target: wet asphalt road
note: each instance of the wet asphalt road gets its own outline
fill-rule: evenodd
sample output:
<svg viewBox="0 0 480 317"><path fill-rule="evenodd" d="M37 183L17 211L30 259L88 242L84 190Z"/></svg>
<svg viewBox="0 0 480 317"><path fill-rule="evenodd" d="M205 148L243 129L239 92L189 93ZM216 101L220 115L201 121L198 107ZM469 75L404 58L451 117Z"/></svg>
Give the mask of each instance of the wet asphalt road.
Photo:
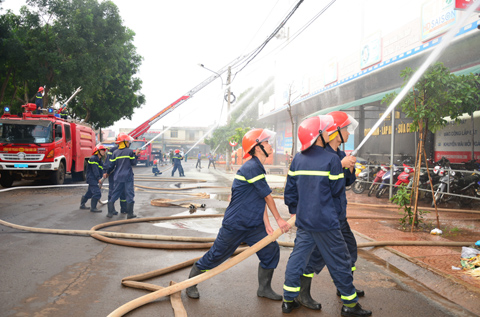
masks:
<svg viewBox="0 0 480 317"><path fill-rule="evenodd" d="M121 286L121 278L167 267L203 255L206 250L189 250L185 251L132 248L109 244L84 236L33 233L0 226L0 316L106 316L123 304L149 292ZM365 251L361 251L355 275L356 288L365 290L366 296L360 300L364 308L372 310L374 316L475 316L458 305L443 298L392 268L385 267L383 261L370 255ZM86 230L100 223L107 222L105 205L102 213L96 214L78 208L81 195L86 191L86 187L66 187L68 188L28 189L0 192L0 219L19 225L41 228ZM182 301L189 316L282 316L281 303L256 297L258 259L253 256L229 270L198 285L201 296L200 300L192 300L182 291ZM217 219L205 219L196 221L180 220L157 226L151 223L141 223L112 227L107 230L131 233L212 237L221 220ZM341 301L335 294L335 289L327 270L313 279L312 296L324 306L320 312L301 308L292 312L290 316L340 316ZM172 194L168 195L136 190L135 212L143 217L156 217L189 214L186 208L151 206L150 201L156 198L180 199L190 196ZM185 184L181 186L230 186L231 182L219 172L202 169L200 173L194 169L194 160L185 165L185 173L188 178L202 178L209 182ZM193 192L208 192L223 200L210 199L190 201L207 204L207 210L196 213L224 213L230 188L193 189ZM127 316L174 316L169 299L163 298L133 311ZM274 290L281 293L286 265L291 249L281 247L281 258L272 283ZM145 281L159 286L168 286L169 281L179 282L187 279L190 268ZM165 188L176 188L172 182L142 182L136 184ZM152 176L149 167L135 167L136 176ZM288 218L287 211L280 200L276 202L283 217ZM294 234L287 234L283 239L294 239ZM113 220L125 218L117 215ZM107 199L105 189L102 198ZM23 182L27 187L33 183ZM73 184L68 176L67 183ZM163 174L170 175L170 169Z"/></svg>

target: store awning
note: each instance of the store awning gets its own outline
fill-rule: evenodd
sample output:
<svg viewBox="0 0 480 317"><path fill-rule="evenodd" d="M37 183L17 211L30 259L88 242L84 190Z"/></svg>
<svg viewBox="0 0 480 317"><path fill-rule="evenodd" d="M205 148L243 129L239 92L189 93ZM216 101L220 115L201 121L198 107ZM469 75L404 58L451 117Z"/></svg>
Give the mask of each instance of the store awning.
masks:
<svg viewBox="0 0 480 317"><path fill-rule="evenodd" d="M333 111L340 111L345 110L350 108L367 104L377 101L382 100L385 95L395 92L398 93L400 92L402 88L397 88L391 90L373 95L353 101L348 103L323 109L313 113L305 117L304 119L314 116L326 114ZM466 75L472 73L480 73L480 65L475 66L460 70L452 73L458 76L462 75Z"/></svg>
<svg viewBox="0 0 480 317"><path fill-rule="evenodd" d="M320 110L309 115L304 118L305 119L313 116L322 115L326 114L333 111L340 111L345 110L350 108L367 104L377 101L382 100L385 95L395 92L397 93L401 91L401 88L396 88L398 89L394 89L373 95L363 98L347 103L340 105L327 108Z"/></svg>

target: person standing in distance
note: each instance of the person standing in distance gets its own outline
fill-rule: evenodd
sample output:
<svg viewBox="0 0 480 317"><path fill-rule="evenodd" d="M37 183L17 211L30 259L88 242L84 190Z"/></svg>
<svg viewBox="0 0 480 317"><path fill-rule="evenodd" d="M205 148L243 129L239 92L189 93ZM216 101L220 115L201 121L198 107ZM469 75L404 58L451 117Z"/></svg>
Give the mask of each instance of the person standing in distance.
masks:
<svg viewBox="0 0 480 317"><path fill-rule="evenodd" d="M120 133L115 141L118 145L118 149L113 152L107 173L109 176L115 169L114 180L115 184L111 199L108 202L108 212L107 217L111 218L114 214L114 204L124 191L126 197L127 219L138 217L134 213L134 175L132 166L136 165L138 154L141 149L137 149L135 153L129 147L134 138L125 133Z"/></svg>
<svg viewBox="0 0 480 317"><path fill-rule="evenodd" d="M44 89L43 87L39 87L38 91L36 94L35 100L36 108L36 114L40 114L42 113L41 109L43 108L43 95Z"/></svg>
<svg viewBox="0 0 480 317"><path fill-rule="evenodd" d="M80 209L90 209L84 205L91 197L91 204L90 211L96 213L102 212L96 208L97 204L101 197L101 191L99 185L102 179L103 171L103 164L101 159L105 154L106 149L103 145L99 144L93 150L92 155L88 161L87 172L86 171L87 177L86 181L88 185L87 193L81 198L81 202Z"/></svg>

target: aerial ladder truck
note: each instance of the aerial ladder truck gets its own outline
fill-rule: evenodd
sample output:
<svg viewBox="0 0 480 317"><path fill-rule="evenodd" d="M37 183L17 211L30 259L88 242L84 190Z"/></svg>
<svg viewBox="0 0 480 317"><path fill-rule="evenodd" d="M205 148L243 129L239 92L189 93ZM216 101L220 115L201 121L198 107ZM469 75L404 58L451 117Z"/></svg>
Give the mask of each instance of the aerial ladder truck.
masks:
<svg viewBox="0 0 480 317"><path fill-rule="evenodd" d="M133 150L141 148L137 162L143 163L147 166L151 166L153 164L155 152L152 152L152 145L151 143L155 138L147 142L145 138L141 138L152 126L154 124L174 110L182 104L193 97L198 92L219 77L225 72L227 71L230 65L234 65L245 58L242 56L234 60L231 64L224 67L217 72L212 76L208 78L193 88L149 119L127 134L135 139L130 147Z"/></svg>

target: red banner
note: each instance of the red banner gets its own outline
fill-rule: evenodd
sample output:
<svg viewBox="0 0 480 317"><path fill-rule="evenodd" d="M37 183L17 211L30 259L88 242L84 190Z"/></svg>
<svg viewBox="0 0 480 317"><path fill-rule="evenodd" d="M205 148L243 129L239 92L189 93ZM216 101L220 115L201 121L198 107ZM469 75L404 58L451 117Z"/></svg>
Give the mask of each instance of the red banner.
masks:
<svg viewBox="0 0 480 317"><path fill-rule="evenodd" d="M455 0L455 9L458 10L464 10L468 9L469 6L473 3L474 3L474 0ZM480 11L480 5L476 10L476 11Z"/></svg>

